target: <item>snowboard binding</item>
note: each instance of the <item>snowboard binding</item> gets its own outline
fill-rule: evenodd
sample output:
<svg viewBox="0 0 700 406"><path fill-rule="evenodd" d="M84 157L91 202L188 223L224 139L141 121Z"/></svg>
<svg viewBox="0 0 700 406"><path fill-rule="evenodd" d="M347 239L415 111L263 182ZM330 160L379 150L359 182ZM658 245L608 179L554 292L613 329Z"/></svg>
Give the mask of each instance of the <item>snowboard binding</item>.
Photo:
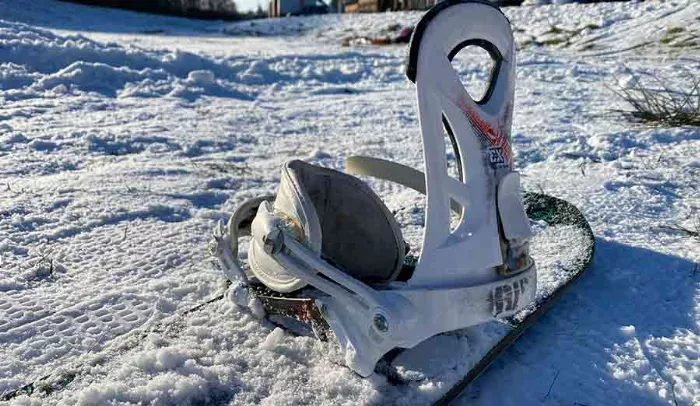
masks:
<svg viewBox="0 0 700 406"><path fill-rule="evenodd" d="M527 244L532 236L521 193L519 175L514 169L510 138L515 72L515 48L509 22L499 9L485 1L444 1L428 11L416 27L409 48L407 76L416 85L426 173L399 164L375 158L354 156L347 159L345 173L295 160L284 164L278 194L249 200L236 210L225 227L221 222L215 230L212 250L232 284L230 298L260 316L290 316L308 324L321 339L331 330L344 349L346 365L362 376L371 375L379 359L395 348L409 348L434 335L512 316L533 302L536 291L536 268ZM399 183L426 195L426 221L421 255L415 264L407 263L407 248L396 220L377 195L355 175L367 175ZM486 49L496 63L484 98L475 102L463 86L450 62L460 50L472 44ZM455 150L459 180L448 175L444 131L448 134ZM248 271L238 261L238 238L249 234ZM454 229L449 226L451 210L461 215Z"/></svg>

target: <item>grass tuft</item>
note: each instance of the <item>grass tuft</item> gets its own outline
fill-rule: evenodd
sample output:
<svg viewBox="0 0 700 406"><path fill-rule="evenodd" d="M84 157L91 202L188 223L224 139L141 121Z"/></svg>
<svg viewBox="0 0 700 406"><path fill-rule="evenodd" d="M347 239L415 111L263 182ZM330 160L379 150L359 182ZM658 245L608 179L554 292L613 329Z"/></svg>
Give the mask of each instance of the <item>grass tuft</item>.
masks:
<svg viewBox="0 0 700 406"><path fill-rule="evenodd" d="M677 127L684 126L700 126L700 77L690 73L681 76L685 80L683 90L671 88L665 81L652 74L644 73L636 73L627 68L627 72L631 75L631 86L618 86L610 89L631 106L631 110L615 110L632 121L639 122L649 125Z"/></svg>

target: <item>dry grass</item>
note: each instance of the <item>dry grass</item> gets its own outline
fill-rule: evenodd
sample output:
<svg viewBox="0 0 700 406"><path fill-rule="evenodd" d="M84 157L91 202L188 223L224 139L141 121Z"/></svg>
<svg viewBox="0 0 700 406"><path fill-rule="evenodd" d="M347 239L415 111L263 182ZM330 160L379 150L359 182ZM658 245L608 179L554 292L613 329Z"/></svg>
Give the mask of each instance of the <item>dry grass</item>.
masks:
<svg viewBox="0 0 700 406"><path fill-rule="evenodd" d="M636 73L627 68L627 73L632 76L631 86L627 87L618 86L610 89L632 108L628 110L615 110L632 121L644 123L648 125L677 127L684 126L700 126L700 76L687 72L679 72L679 76L686 80L682 89L675 89L669 86L666 81L652 74L644 73Z"/></svg>

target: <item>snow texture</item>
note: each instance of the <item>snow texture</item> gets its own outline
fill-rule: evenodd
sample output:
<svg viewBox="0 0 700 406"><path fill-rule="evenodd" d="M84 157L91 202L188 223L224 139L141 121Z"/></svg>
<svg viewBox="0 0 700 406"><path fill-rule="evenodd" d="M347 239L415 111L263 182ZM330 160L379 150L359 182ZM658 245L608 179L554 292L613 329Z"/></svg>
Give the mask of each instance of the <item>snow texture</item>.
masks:
<svg viewBox="0 0 700 406"><path fill-rule="evenodd" d="M392 386L380 374L363 380L342 365L343 356L335 345L284 333L225 299L192 311L185 311L227 291L223 275L212 266L206 248L212 226L248 198L275 192L282 162L296 157L341 170L345 156L360 154L394 160L419 169L423 166L414 89L404 76L405 46L342 45L350 38L382 36L418 21L420 12L300 17L233 23L189 20L89 7L49 0L0 0L0 395L50 375L43 385L58 388L12 398L11 405L191 404L425 404L439 397L508 327L496 323L436 337L397 358L400 374L415 381L407 386ZM700 130L696 128L648 128L626 122L610 110L627 107L607 87L632 84L626 68L658 75L681 87L684 72L700 72L700 4L693 0L533 6L504 9L514 27L519 50L512 140L526 188L566 199L582 209L598 238L595 264L561 301L464 392L457 404L644 405L689 404L700 399L700 287L699 282L700 240L676 229L700 225ZM547 229L539 229L533 245L540 270L540 296L557 286L567 253L577 249L575 237L566 227ZM424 216L421 196L393 184L367 179L395 214L414 250L419 251ZM467 59L458 69L467 86L477 86L486 76L487 61Z"/></svg>

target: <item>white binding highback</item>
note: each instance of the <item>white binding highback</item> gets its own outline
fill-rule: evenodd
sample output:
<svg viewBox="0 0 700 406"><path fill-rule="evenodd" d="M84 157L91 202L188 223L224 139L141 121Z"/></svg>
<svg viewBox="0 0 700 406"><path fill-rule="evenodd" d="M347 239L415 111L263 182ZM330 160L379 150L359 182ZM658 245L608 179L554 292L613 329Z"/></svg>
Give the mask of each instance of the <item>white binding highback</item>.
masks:
<svg viewBox="0 0 700 406"><path fill-rule="evenodd" d="M426 172L427 208L423 250L416 270L410 282L414 285L448 285L485 282L494 279L492 269L502 263L496 205L496 191L500 178L512 170L509 136L514 88L515 55L512 34L508 21L498 9L484 4L458 4L442 10L425 29L420 43L416 73L416 84ZM467 92L447 57L463 43L482 42L493 44L501 57L484 103L478 105ZM462 183L448 175L442 117L443 113L449 123L458 149L463 177ZM456 201L464 210L458 226L450 232L450 199ZM491 153L507 161L504 166L498 158L490 163Z"/></svg>

